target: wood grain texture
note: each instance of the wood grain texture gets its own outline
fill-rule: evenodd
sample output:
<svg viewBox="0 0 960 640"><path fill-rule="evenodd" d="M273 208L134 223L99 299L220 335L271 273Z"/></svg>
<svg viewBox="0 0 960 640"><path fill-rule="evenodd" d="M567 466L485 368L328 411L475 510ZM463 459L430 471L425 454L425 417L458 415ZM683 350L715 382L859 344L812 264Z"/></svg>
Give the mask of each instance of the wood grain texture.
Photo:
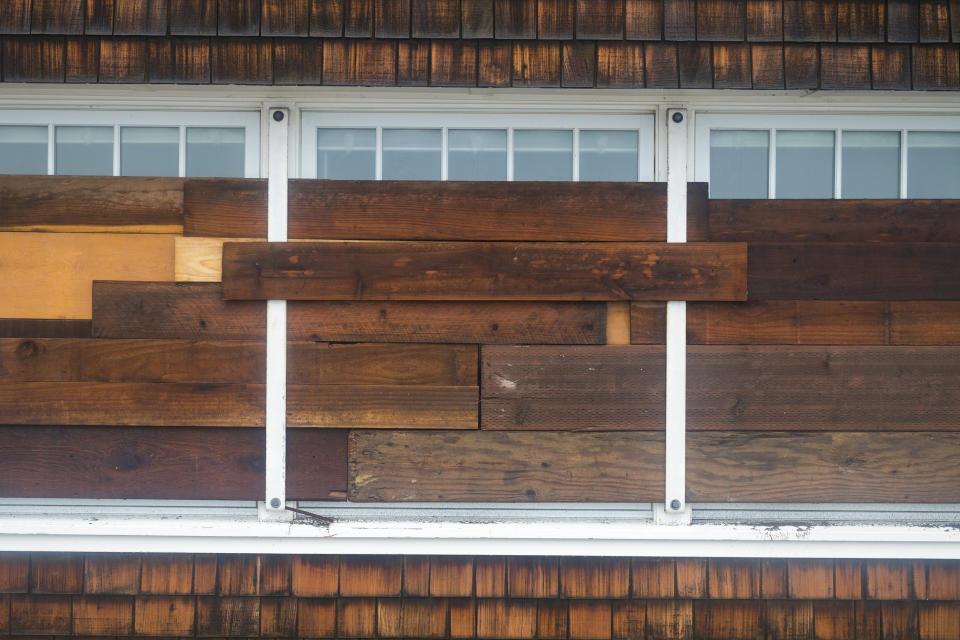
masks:
<svg viewBox="0 0 960 640"><path fill-rule="evenodd" d="M349 451L350 499L363 502L395 501L588 502L609 502L659 500L663 489L663 435L648 433L583 433L453 432L353 431L350 436Z"/></svg>
<svg viewBox="0 0 960 640"><path fill-rule="evenodd" d="M7 34L18 34L30 32L31 13L31 0L9 0L0 9L0 33Z"/></svg>
<svg viewBox="0 0 960 640"><path fill-rule="evenodd" d="M430 50L430 41L420 41L402 40L397 43L398 56L397 71L397 85L402 86L427 86L429 82Z"/></svg>
<svg viewBox="0 0 960 640"><path fill-rule="evenodd" d="M664 0L663 4L664 36L665 40L683 41L696 39L696 0Z"/></svg>
<svg viewBox="0 0 960 640"><path fill-rule="evenodd" d="M83 0L33 0L32 7L31 33L56 34L82 34L84 23L84 11Z"/></svg>
<svg viewBox="0 0 960 640"><path fill-rule="evenodd" d="M872 47L871 54L872 88L880 90L909 90L911 86L910 53L907 46L890 45L886 47Z"/></svg>
<svg viewBox="0 0 960 640"><path fill-rule="evenodd" d="M536 4L537 0L494 0L495 36L499 39L532 39L537 37Z"/></svg>
<svg viewBox="0 0 960 640"><path fill-rule="evenodd" d="M321 428L433 429L478 429L478 389L474 387L451 387L408 385L288 385L287 426L292 427Z"/></svg>
<svg viewBox="0 0 960 640"><path fill-rule="evenodd" d="M457 86L474 87L477 82L477 41L435 41L431 43L430 86Z"/></svg>
<svg viewBox="0 0 960 640"><path fill-rule="evenodd" d="M374 7L373 2L369 0L348 0L345 5L344 18L344 37L370 38L373 34L373 29Z"/></svg>
<svg viewBox="0 0 960 640"><path fill-rule="evenodd" d="M642 43L628 42L597 42L597 69L596 84L598 88L641 88L645 86L644 50Z"/></svg>
<svg viewBox="0 0 960 640"><path fill-rule="evenodd" d="M323 40L323 84L330 85L390 86L396 83L397 51L395 42L384 40Z"/></svg>
<svg viewBox="0 0 960 640"><path fill-rule="evenodd" d="M869 0L849 0L837 3L838 17L838 42L883 42L886 31L886 3Z"/></svg>
<svg viewBox="0 0 960 640"><path fill-rule="evenodd" d="M478 87L511 87L512 71L512 45L508 42L485 42L481 41L479 45L478 60Z"/></svg>
<svg viewBox="0 0 960 640"><path fill-rule="evenodd" d="M917 42L919 33L918 12L919 2L907 0L887 0L886 4L887 20L887 38L889 42Z"/></svg>
<svg viewBox="0 0 960 640"><path fill-rule="evenodd" d="M573 87L590 88L595 85L596 75L597 48L595 42L584 42L572 41L562 43L562 68L561 83L563 87Z"/></svg>
<svg viewBox="0 0 960 640"><path fill-rule="evenodd" d="M747 40L757 42L765 41L780 42L783 37L783 12L781 0L747 0L745 10L745 28Z"/></svg>
<svg viewBox="0 0 960 640"><path fill-rule="evenodd" d="M713 45L713 87L719 89L746 89L752 87L751 66L751 49L748 43L736 43L728 44L720 43Z"/></svg>
<svg viewBox="0 0 960 640"><path fill-rule="evenodd" d="M698 0L697 5L697 36L698 40L715 41L744 41L745 29L746 7L745 0Z"/></svg>
<svg viewBox="0 0 960 640"><path fill-rule="evenodd" d="M539 39L573 39L575 18L574 14L575 6L574 0L538 0L537 7L537 33Z"/></svg>
<svg viewBox="0 0 960 640"><path fill-rule="evenodd" d="M570 183L502 182L342 181L294 180L290 182L289 229L290 238L385 240L557 241L662 241L666 239L666 189L664 183ZM220 208L220 193L227 193L211 184L203 195L189 180L186 195L187 218L186 233L212 235L211 231L232 228L232 235L246 232L246 237L258 237L265 217L265 202L260 220L248 215L242 218ZM203 218L204 226L198 230L196 220ZM202 214L193 210L205 205Z"/></svg>
<svg viewBox="0 0 960 640"><path fill-rule="evenodd" d="M835 41L837 36L837 3L832 0L783 0L783 12L784 40L795 42L828 42Z"/></svg>
<svg viewBox="0 0 960 640"><path fill-rule="evenodd" d="M255 500L263 494L263 433L257 430L237 429L114 427L19 427L3 426L0 451L0 487L5 496L32 498L117 498ZM334 430L295 430L288 434L288 459L287 493L294 499L343 500L346 494L346 432Z"/></svg>
<svg viewBox="0 0 960 640"><path fill-rule="evenodd" d="M513 43L512 66L512 86L517 87L559 87L561 79L561 63L560 59L561 47L559 42L545 41L541 42L517 42Z"/></svg>
<svg viewBox="0 0 960 640"><path fill-rule="evenodd" d="M626 0L624 12L625 30L626 39L657 40L662 39L663 21L663 3L659 0Z"/></svg>
<svg viewBox="0 0 960 640"><path fill-rule="evenodd" d="M153 83L205 84L211 81L210 43L208 39L197 37L183 38L149 39L148 44L148 59L149 81Z"/></svg>
<svg viewBox="0 0 960 640"><path fill-rule="evenodd" d="M92 83L97 82L99 70L98 68L100 51L100 42L95 39L77 36L65 38L65 81L69 83Z"/></svg>
<svg viewBox="0 0 960 640"><path fill-rule="evenodd" d="M918 7L919 38L921 42L950 42L950 27L949 6L947 0L923 0Z"/></svg>
<svg viewBox="0 0 960 640"><path fill-rule="evenodd" d="M494 34L494 0L461 0L461 33L463 38L492 38Z"/></svg>
<svg viewBox="0 0 960 640"><path fill-rule="evenodd" d="M678 46L678 61L680 88L713 88L712 46L708 43L694 43L680 42Z"/></svg>
<svg viewBox="0 0 960 640"><path fill-rule="evenodd" d="M345 0L322 0L311 2L309 33L311 37L339 37L343 35L343 17Z"/></svg>
<svg viewBox="0 0 960 640"><path fill-rule="evenodd" d="M310 0L261 0L261 36L308 36Z"/></svg>
<svg viewBox="0 0 960 640"><path fill-rule="evenodd" d="M256 0L218 0L218 36L258 36L260 31L260 2Z"/></svg>
<svg viewBox="0 0 960 640"><path fill-rule="evenodd" d="M64 62L64 39L60 37L48 37L26 36L10 37L3 37L3 81L8 82L63 82L65 77Z"/></svg>
<svg viewBox="0 0 960 640"><path fill-rule="evenodd" d="M272 66L272 48L270 40L255 38L214 38L211 42L211 60L212 80L214 84L250 84L257 85L273 83Z"/></svg>
<svg viewBox="0 0 960 640"><path fill-rule="evenodd" d="M725 432L690 432L687 437L687 498L693 501L716 502L914 502L949 503L957 501L960 475L954 461L960 450L960 434L915 432L901 433L787 433L770 431L765 433Z"/></svg>
<svg viewBox="0 0 960 640"><path fill-rule="evenodd" d="M796 299L859 300L943 300L960 299L960 268L956 260L960 245L953 243L784 243L780 244L750 243L748 251L749 258L748 281L749 298L755 300Z"/></svg>
<svg viewBox="0 0 960 640"><path fill-rule="evenodd" d="M211 36L217 34L217 0L170 0L169 7L169 31L171 35L200 36Z"/></svg>
<svg viewBox="0 0 960 640"><path fill-rule="evenodd" d="M412 34L413 38L455 38L459 37L460 19L460 8L458 0L412 0L412 15L411 20Z"/></svg>
<svg viewBox="0 0 960 640"><path fill-rule="evenodd" d="M540 243L359 242L332 241L321 243L225 243L223 296L228 300L257 299L320 300L529 300L552 301L611 300L741 300L745 298L746 247L742 244ZM762 253L758 264L777 270L784 250ZM783 275L755 274L762 292L766 283L782 284ZM941 276L938 285L948 278Z"/></svg>
<svg viewBox="0 0 960 640"><path fill-rule="evenodd" d="M100 44L100 52L98 78L100 83L140 84L146 82L146 40L136 37L128 38L102 38Z"/></svg>
<svg viewBox="0 0 960 640"><path fill-rule="evenodd" d="M912 53L913 90L955 90L960 88L960 60L958 60L958 49L956 45L920 45L912 47Z"/></svg>
<svg viewBox="0 0 960 640"><path fill-rule="evenodd" d="M183 181L184 236L266 238L267 181L258 179L190 178Z"/></svg>
<svg viewBox="0 0 960 640"><path fill-rule="evenodd" d="M870 71L870 47L865 45L820 45L820 66L821 88L826 89L870 89L871 84Z"/></svg>
<svg viewBox="0 0 960 640"><path fill-rule="evenodd" d="M787 89L801 89L818 88L820 81L820 62L819 47L815 45L789 44L784 46L784 76Z"/></svg>
<svg viewBox="0 0 960 640"><path fill-rule="evenodd" d="M19 318L2 318L0 322L0 338L87 338L92 337L92 324L90 320L23 319Z"/></svg>
<svg viewBox="0 0 960 640"><path fill-rule="evenodd" d="M576 35L578 39L617 40L624 38L624 3L619 0L576 0Z"/></svg>
<svg viewBox="0 0 960 640"><path fill-rule="evenodd" d="M375 0L374 33L377 38L407 38L410 34L410 0ZM463 37L474 37L466 35Z"/></svg>
<svg viewBox="0 0 960 640"><path fill-rule="evenodd" d="M173 236L149 234L35 233L1 232L0 237L0 271L5 275L0 281L0 316L11 318L85 319L91 317L91 284L95 279L121 279L133 281L158 280L173 280Z"/></svg>
<svg viewBox="0 0 960 640"><path fill-rule="evenodd" d="M889 307L889 329L891 344L939 345L960 344L960 302L951 301L945 302L934 302L917 301L913 302L890 302Z"/></svg>
<svg viewBox="0 0 960 640"><path fill-rule="evenodd" d="M660 346L601 346L561 347L547 346L533 347L485 346L481 355L481 425L484 429L507 430L598 430L659 430L663 429L664 383L664 352Z"/></svg>
<svg viewBox="0 0 960 640"><path fill-rule="evenodd" d="M183 224L183 180L178 178L71 176L0 176L0 199L5 209L0 220L0 231L49 231L64 227L72 231L131 231L178 232Z"/></svg>
<svg viewBox="0 0 960 640"><path fill-rule="evenodd" d="M114 35L166 35L168 26L168 0L144 0L132 1L128 0L115 3L114 26Z"/></svg>
<svg viewBox="0 0 960 640"><path fill-rule="evenodd" d="M644 64L646 87L651 88L675 88L679 87L678 62L678 51L675 43L663 42L649 42L644 44Z"/></svg>
<svg viewBox="0 0 960 640"><path fill-rule="evenodd" d="M687 417L688 429L803 431L960 431L960 380L955 364L960 356L960 350L946 347L691 346L688 351L688 386Z"/></svg>
<svg viewBox="0 0 960 640"><path fill-rule="evenodd" d="M318 85L322 83L322 45L319 41L302 38L274 38L272 56L273 64L273 83L277 85Z"/></svg>
<svg viewBox="0 0 960 640"><path fill-rule="evenodd" d="M235 241L239 239L202 237L185 237L179 236L175 238L174 280L178 282L220 282L222 278L222 246L225 241ZM248 239L254 241L258 239Z"/></svg>

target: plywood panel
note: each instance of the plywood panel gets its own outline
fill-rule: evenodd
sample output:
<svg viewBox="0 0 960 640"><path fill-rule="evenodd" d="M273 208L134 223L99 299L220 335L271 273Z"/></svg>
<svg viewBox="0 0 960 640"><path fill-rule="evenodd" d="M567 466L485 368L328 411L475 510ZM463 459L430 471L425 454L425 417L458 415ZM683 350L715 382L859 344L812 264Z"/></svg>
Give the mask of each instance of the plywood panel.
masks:
<svg viewBox="0 0 960 640"><path fill-rule="evenodd" d="M145 234L30 233L0 232L0 271L5 275L0 281L0 317L45 318L91 318L91 285L94 280L163 281L173 280L174 235Z"/></svg>

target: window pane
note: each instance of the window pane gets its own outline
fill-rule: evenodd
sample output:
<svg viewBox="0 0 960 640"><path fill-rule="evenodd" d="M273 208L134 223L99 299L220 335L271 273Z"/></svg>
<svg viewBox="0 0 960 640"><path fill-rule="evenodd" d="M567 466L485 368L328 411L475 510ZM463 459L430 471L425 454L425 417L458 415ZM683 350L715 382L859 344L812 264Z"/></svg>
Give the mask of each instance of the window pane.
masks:
<svg viewBox="0 0 960 640"><path fill-rule="evenodd" d="M714 198L768 198L769 152L769 133L765 131L742 131L712 130L710 138L710 196Z"/></svg>
<svg viewBox="0 0 960 640"><path fill-rule="evenodd" d="M179 172L179 129L172 127L122 127L120 131L120 143L121 176L177 176Z"/></svg>
<svg viewBox="0 0 960 640"><path fill-rule="evenodd" d="M371 180L375 179L376 145L376 129L317 129L317 178L328 179Z"/></svg>
<svg viewBox="0 0 960 640"><path fill-rule="evenodd" d="M908 175L907 196L911 198L960 198L960 132L908 132L908 154L907 167Z"/></svg>
<svg viewBox="0 0 960 640"><path fill-rule="evenodd" d="M77 126L62 126L55 129L55 173L59 175L113 175L113 127Z"/></svg>
<svg viewBox="0 0 960 640"><path fill-rule="evenodd" d="M580 181L638 181L638 132L626 130L622 131L612 130L608 131L580 131L579 177Z"/></svg>
<svg viewBox="0 0 960 640"><path fill-rule="evenodd" d="M386 180L441 180L441 129L383 129L383 142L382 177Z"/></svg>
<svg viewBox="0 0 960 640"><path fill-rule="evenodd" d="M191 177L244 177L245 153L245 133L243 128L225 128L191 127L186 130L186 176Z"/></svg>
<svg viewBox="0 0 960 640"><path fill-rule="evenodd" d="M0 174L47 174L47 160L48 132L46 126L0 126Z"/></svg>
<svg viewBox="0 0 960 640"><path fill-rule="evenodd" d="M573 132L569 130L515 130L514 135L514 179L518 181L572 181Z"/></svg>
<svg viewBox="0 0 960 640"><path fill-rule="evenodd" d="M842 135L842 198L898 198L900 179L900 133L895 131L891 132L874 132L844 131Z"/></svg>
<svg viewBox="0 0 960 640"><path fill-rule="evenodd" d="M834 131L778 131L776 133L776 187L775 194L777 198L832 198L834 194Z"/></svg>
<svg viewBox="0 0 960 640"><path fill-rule="evenodd" d="M507 179L507 130L490 130L450 129L448 133L448 180L466 180L485 181L498 180L502 181Z"/></svg>

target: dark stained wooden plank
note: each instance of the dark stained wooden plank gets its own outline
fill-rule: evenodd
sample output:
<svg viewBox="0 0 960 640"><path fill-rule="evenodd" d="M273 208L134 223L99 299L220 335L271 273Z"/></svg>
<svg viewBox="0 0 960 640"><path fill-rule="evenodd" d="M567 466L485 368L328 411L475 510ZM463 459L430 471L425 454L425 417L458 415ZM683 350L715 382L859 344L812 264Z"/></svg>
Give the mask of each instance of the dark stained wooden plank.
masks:
<svg viewBox="0 0 960 640"><path fill-rule="evenodd" d="M279 85L319 85L322 81L322 43L316 39L296 38L274 38L273 43L273 83Z"/></svg>
<svg viewBox="0 0 960 640"><path fill-rule="evenodd" d="M311 0L309 35L315 37L339 37L343 35L343 17L345 0Z"/></svg>
<svg viewBox="0 0 960 640"><path fill-rule="evenodd" d="M609 39L618 40L624 38L624 3L620 0L576 0L576 38L581 39Z"/></svg>
<svg viewBox="0 0 960 640"><path fill-rule="evenodd" d="M3 42L3 81L8 82L63 82L65 77L64 62L64 39L60 37L26 36L4 37Z"/></svg>
<svg viewBox="0 0 960 640"><path fill-rule="evenodd" d="M31 33L40 34L83 34L84 22L84 0L32 0L31 7L32 11L31 26Z"/></svg>
<svg viewBox="0 0 960 640"><path fill-rule="evenodd" d="M31 0L9 0L0 5L0 33L7 34L18 34L30 32L31 13Z"/></svg>
<svg viewBox="0 0 960 640"><path fill-rule="evenodd" d="M626 39L653 40L660 40L662 36L664 17L663 3L659 0L626 0L624 18Z"/></svg>
<svg viewBox="0 0 960 640"><path fill-rule="evenodd" d="M86 5L85 26L84 33L87 35L111 35L113 32L115 9L115 0L86 0ZM22 6L26 3L18 2L12 2L15 8L18 5Z"/></svg>
<svg viewBox="0 0 960 640"><path fill-rule="evenodd" d="M561 83L563 87L572 87L591 88L595 85L597 55L595 42L570 41L562 43L562 72Z"/></svg>
<svg viewBox="0 0 960 640"><path fill-rule="evenodd" d="M0 224L1 230L31 230L54 225L104 227L172 226L183 224L183 181L178 178L71 176L0 176L0 198L4 209Z"/></svg>
<svg viewBox="0 0 960 640"><path fill-rule="evenodd" d="M630 306L630 344L664 344L666 328L665 321L665 304L661 302L632 302Z"/></svg>
<svg viewBox="0 0 960 640"><path fill-rule="evenodd" d="M410 25L410 0L375 0L374 35L379 38L408 38L411 32Z"/></svg>
<svg viewBox="0 0 960 640"><path fill-rule="evenodd" d="M783 9L782 0L747 0L745 11L745 24L746 38L750 41L758 42L765 41L780 42L783 38Z"/></svg>
<svg viewBox="0 0 960 640"><path fill-rule="evenodd" d="M951 19L950 22L950 26L952 41L956 42L960 41L960 0L950 0L949 11Z"/></svg>
<svg viewBox="0 0 960 640"><path fill-rule="evenodd" d="M510 430L601 431L624 430L662 430L664 417L664 351L660 346L607 346L543 347L484 346L481 358L481 425L483 429Z"/></svg>
<svg viewBox="0 0 960 640"><path fill-rule="evenodd" d="M775 242L960 242L960 201L911 199L903 200L788 200L733 200L711 199L709 203L709 237L710 241Z"/></svg>
<svg viewBox="0 0 960 640"><path fill-rule="evenodd" d="M956 260L960 247L957 243L793 243L775 244L753 243L749 245L748 289L750 300L783 299L862 300L943 300L960 299L960 266Z"/></svg>
<svg viewBox="0 0 960 640"><path fill-rule="evenodd" d="M924 42L950 42L950 30L949 7L947 0L921 0L918 13L919 31L919 41Z"/></svg>
<svg viewBox="0 0 960 640"><path fill-rule="evenodd" d="M114 26L113 35L166 35L168 27L168 0L123 0L115 4Z"/></svg>
<svg viewBox="0 0 960 640"><path fill-rule="evenodd" d="M149 81L153 83L202 84L211 83L210 39L201 37L181 37L183 38L153 39L148 40L148 59Z"/></svg>
<svg viewBox="0 0 960 640"><path fill-rule="evenodd" d="M214 84L270 84L272 80L272 48L270 40L257 38L212 38L211 58L212 78Z"/></svg>
<svg viewBox="0 0 960 640"><path fill-rule="evenodd" d="M494 0L461 0L461 34L463 38L492 38L494 34Z"/></svg>
<svg viewBox="0 0 960 640"><path fill-rule="evenodd" d="M477 41L472 41L458 40L454 41L432 41L431 47L430 86L461 86L472 87L477 85Z"/></svg>
<svg viewBox="0 0 960 640"><path fill-rule="evenodd" d="M783 18L784 40L790 42L834 42L837 38L837 0L783 0Z"/></svg>
<svg viewBox="0 0 960 640"><path fill-rule="evenodd" d="M309 25L310 0L261 0L261 36L307 36Z"/></svg>
<svg viewBox="0 0 960 640"><path fill-rule="evenodd" d="M103 38L100 43L99 78L99 83L131 83L138 84L146 81L146 41L141 38Z"/></svg>
<svg viewBox="0 0 960 640"><path fill-rule="evenodd" d="M663 0L664 40L683 41L696 39L696 0Z"/></svg>
<svg viewBox="0 0 960 640"><path fill-rule="evenodd" d="M290 182L289 235L294 238L390 240L553 241L665 241L666 189L664 183L568 183L500 182L338 181L294 180ZM225 215L217 211L197 215L192 209L216 196L218 205L232 190L212 181L188 181L185 195L187 212L186 233L193 235L221 235L230 227L242 238L262 235L260 221L237 217L197 230L195 218ZM265 198L260 216L265 216Z"/></svg>
<svg viewBox="0 0 960 640"><path fill-rule="evenodd" d="M823 44L821 48L821 88L826 89L870 89L870 47L865 45L831 45Z"/></svg>
<svg viewBox="0 0 960 640"><path fill-rule="evenodd" d="M750 88L752 83L751 72L750 45L746 43L726 44L721 43L713 45L713 88L724 89Z"/></svg>
<svg viewBox="0 0 960 640"><path fill-rule="evenodd" d="M217 0L170 0L169 17L169 31L171 35L196 36L211 36L217 34Z"/></svg>
<svg viewBox="0 0 960 640"><path fill-rule="evenodd" d="M785 85L784 76L784 58L783 45L777 44L752 44L751 52L752 88L757 89L783 89Z"/></svg>
<svg viewBox="0 0 960 640"><path fill-rule="evenodd" d="M336 344L290 341L288 345L288 380L293 384L327 385L346 384L358 385L443 386L478 387L478 349L476 345L445 344Z"/></svg>
<svg viewBox="0 0 960 640"><path fill-rule="evenodd" d="M99 52L99 41L93 38L79 37L66 37L65 42L65 82L96 83L98 76Z"/></svg>
<svg viewBox="0 0 960 640"><path fill-rule="evenodd" d="M324 85L390 86L396 83L396 45L394 41L374 40L324 40L323 49L323 75Z"/></svg>
<svg viewBox="0 0 960 640"><path fill-rule="evenodd" d="M693 43L681 42L678 46L678 60L680 88L713 88L712 46L708 43Z"/></svg>
<svg viewBox="0 0 960 640"><path fill-rule="evenodd" d="M495 37L499 39L532 39L537 37L536 0L494 0Z"/></svg>
<svg viewBox="0 0 960 640"><path fill-rule="evenodd" d="M960 302L951 301L939 302L913 301L896 302L889 303L889 326L890 340L892 344L918 345L941 345L960 344Z"/></svg>
<svg viewBox="0 0 960 640"><path fill-rule="evenodd" d="M112 427L4 427L0 428L0 490L5 496L31 498L118 498L255 500L263 495L263 432L253 429L239 429ZM287 492L291 499L344 500L346 485L346 430L293 430L288 435L288 459Z"/></svg>
<svg viewBox="0 0 960 640"><path fill-rule="evenodd" d="M728 600L701 600L693 602L693 624L697 632L698 640L720 640L728 638L764 638L764 611L762 602L744 600L740 601Z"/></svg>
<svg viewBox="0 0 960 640"><path fill-rule="evenodd" d="M597 74L596 83L598 88L643 88L645 83L643 43L634 42L602 42L597 42Z"/></svg>
<svg viewBox="0 0 960 640"><path fill-rule="evenodd" d="M370 38L373 34L374 6L372 0L346 0L344 15L344 36L349 37Z"/></svg>
<svg viewBox="0 0 960 640"><path fill-rule="evenodd" d="M644 65L646 85L649 88L677 88L679 85L677 44L670 42L649 42L644 44Z"/></svg>
<svg viewBox="0 0 960 640"><path fill-rule="evenodd" d="M429 79L430 49L430 42L423 40L399 40L397 44L398 52L397 75L397 85L402 86L427 86Z"/></svg>
<svg viewBox="0 0 960 640"><path fill-rule="evenodd" d="M915 431L960 430L960 379L955 368L960 351L946 347L912 347L720 346L690 346L688 352L687 426L689 430L860 431Z"/></svg>
<svg viewBox="0 0 960 640"><path fill-rule="evenodd" d="M910 52L906 45L890 45L883 47L873 47L871 56L872 68L872 88L878 90L909 90L911 86Z"/></svg>
<svg viewBox="0 0 960 640"><path fill-rule="evenodd" d="M291 302L288 307L289 320L288 335L290 339L346 341L507 344L604 344L606 305L602 303L452 302Z"/></svg>
<svg viewBox="0 0 960 640"><path fill-rule="evenodd" d="M226 302L222 299L221 286L215 283L152 283L130 282L93 282L93 336L107 338L248 340L265 338L266 313L264 305L258 303Z"/></svg>
<svg viewBox="0 0 960 640"><path fill-rule="evenodd" d="M479 45L478 62L478 87L510 87L512 78L512 44L508 42L499 42L481 41Z"/></svg>
<svg viewBox="0 0 960 640"><path fill-rule="evenodd" d="M802 433L692 432L687 434L687 500L708 502L913 502L950 503L958 501L960 469L954 462L960 453L960 434L915 432L899 433Z"/></svg>
<svg viewBox="0 0 960 640"><path fill-rule="evenodd" d="M912 47L912 56L913 90L955 90L960 88L960 63L957 45L920 45Z"/></svg>
<svg viewBox="0 0 960 640"><path fill-rule="evenodd" d="M267 181L250 179L208 178L190 178L183 181L184 236L266 238Z"/></svg>
<svg viewBox="0 0 960 640"><path fill-rule="evenodd" d="M539 39L572 39L574 34L574 11L575 5L573 0L538 0L537 7L537 33Z"/></svg>
<svg viewBox="0 0 960 640"><path fill-rule="evenodd" d="M819 87L819 70L820 66L819 59L819 49L817 45L787 44L784 48L784 72L786 89L806 89Z"/></svg>
<svg viewBox="0 0 960 640"><path fill-rule="evenodd" d="M698 40L715 41L744 41L746 10L745 0L698 0L696 9L697 19L697 36Z"/></svg>
<svg viewBox="0 0 960 640"><path fill-rule="evenodd" d="M887 0L887 38L889 42L917 42L919 34L918 12L919 0Z"/></svg>
<svg viewBox="0 0 960 640"><path fill-rule="evenodd" d="M260 0L218 0L218 36L255 36L260 34Z"/></svg>
<svg viewBox="0 0 960 640"><path fill-rule="evenodd" d="M451 432L355 431L350 434L348 459L350 483L349 499L362 502L399 501L528 502L610 502L659 500L663 489L663 436L655 433Z"/></svg>
<svg viewBox="0 0 960 640"><path fill-rule="evenodd" d="M760 599L760 568L757 562L744 559L732 559L719 558L707 560L707 582L710 598L719 599Z"/></svg>
<svg viewBox="0 0 960 640"><path fill-rule="evenodd" d="M561 78L561 65L560 58L561 46L559 42L540 41L536 42L513 42L512 72L512 83L514 87L559 87Z"/></svg>
<svg viewBox="0 0 960 640"><path fill-rule="evenodd" d="M321 243L225 243L223 253L223 294L227 300L260 299L319 300L542 300L565 301L602 300L743 300L746 296L746 246L742 244L590 243L536 243L368 242L330 241ZM750 270L764 294L772 284L782 286L787 271L780 263L793 247L771 251L761 245L758 264L772 273ZM948 278L940 275L929 286L942 285ZM932 265L943 265L944 248ZM821 251L806 250L812 254L825 254L822 245L812 245Z"/></svg>
<svg viewBox="0 0 960 640"><path fill-rule="evenodd" d="M873 0L846 0L838 3L838 42L883 42L885 35L885 11L886 3Z"/></svg>
<svg viewBox="0 0 960 640"><path fill-rule="evenodd" d="M412 37L417 38L455 38L459 37L460 21L460 11L459 0L412 0L412 15L411 19Z"/></svg>
<svg viewBox="0 0 960 640"><path fill-rule="evenodd" d="M91 320L22 319L14 318L0 319L0 338L88 338L92 336Z"/></svg>

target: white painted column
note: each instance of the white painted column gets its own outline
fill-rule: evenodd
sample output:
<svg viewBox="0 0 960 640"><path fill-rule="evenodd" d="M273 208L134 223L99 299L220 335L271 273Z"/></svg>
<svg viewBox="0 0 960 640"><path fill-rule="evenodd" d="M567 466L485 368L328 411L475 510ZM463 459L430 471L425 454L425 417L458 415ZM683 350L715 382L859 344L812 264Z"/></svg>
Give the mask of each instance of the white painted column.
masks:
<svg viewBox="0 0 960 640"><path fill-rule="evenodd" d="M286 479L286 318L287 304L285 300L267 300L265 455L265 502L260 511L261 520L280 520L291 519L292 512L286 511L285 483ZM288 165L288 138L289 110L285 108L270 108L268 112L268 242L285 242L287 238Z"/></svg>

